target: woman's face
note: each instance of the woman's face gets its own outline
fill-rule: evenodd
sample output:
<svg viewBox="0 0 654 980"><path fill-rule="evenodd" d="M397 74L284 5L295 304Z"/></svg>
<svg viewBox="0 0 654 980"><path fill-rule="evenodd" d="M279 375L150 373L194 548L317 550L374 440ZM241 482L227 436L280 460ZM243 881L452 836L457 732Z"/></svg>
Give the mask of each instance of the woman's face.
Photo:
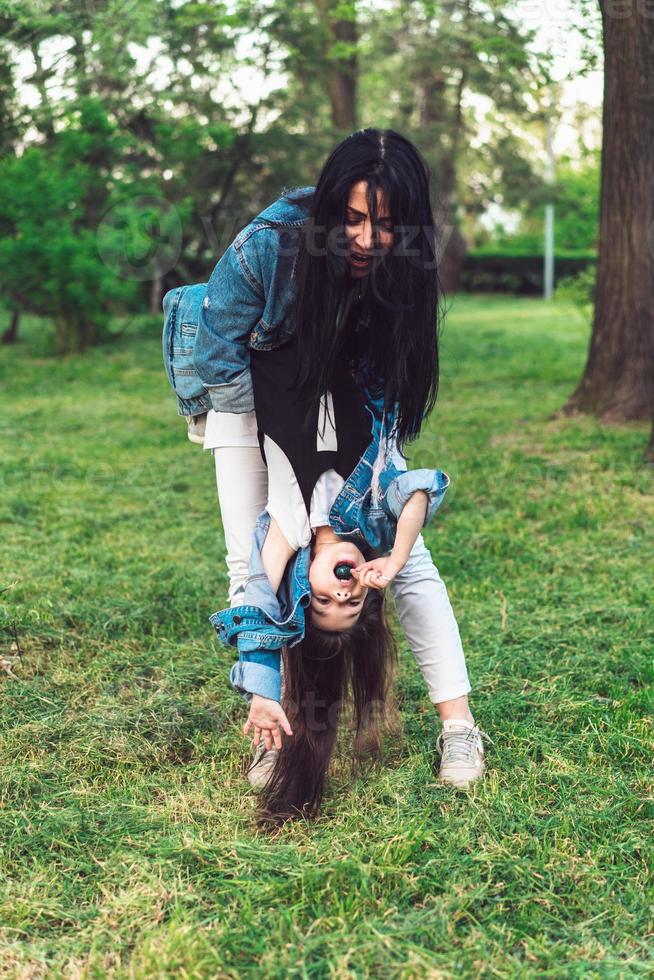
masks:
<svg viewBox="0 0 654 980"><path fill-rule="evenodd" d="M345 229L349 247L348 259L352 277L360 278L368 274L371 267L374 248L372 235L373 231L366 198L367 183L363 180L352 185L347 205ZM377 188L378 228L379 241L382 251L388 250L393 242L393 228L391 216L383 200L381 188Z"/></svg>
<svg viewBox="0 0 654 980"><path fill-rule="evenodd" d="M314 546L309 573L309 579L312 595L311 601L312 621L317 628L329 631L341 631L352 627L358 620L368 588L362 586L352 577L345 581L337 578L334 570L338 564L346 563L353 567L364 562L364 557L354 543L338 541Z"/></svg>

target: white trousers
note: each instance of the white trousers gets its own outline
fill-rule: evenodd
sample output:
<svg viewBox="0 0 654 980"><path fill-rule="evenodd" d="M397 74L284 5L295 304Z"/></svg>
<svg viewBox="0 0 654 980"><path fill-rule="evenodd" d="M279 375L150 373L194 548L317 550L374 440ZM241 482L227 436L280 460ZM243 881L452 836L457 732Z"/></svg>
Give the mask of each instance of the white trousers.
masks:
<svg viewBox="0 0 654 980"><path fill-rule="evenodd" d="M445 585L420 534L405 566L391 583L389 587L405 637L415 657L428 689L430 700L435 704L465 695L471 690L458 628ZM268 497L268 474L257 444L253 446L251 438L236 439L232 438L222 439L230 445L218 445L205 442L205 448L211 448L214 454L217 488L227 552L227 561L230 583L229 596L231 605L239 603L247 577L253 530L256 518L265 509ZM232 445L240 440L246 445Z"/></svg>

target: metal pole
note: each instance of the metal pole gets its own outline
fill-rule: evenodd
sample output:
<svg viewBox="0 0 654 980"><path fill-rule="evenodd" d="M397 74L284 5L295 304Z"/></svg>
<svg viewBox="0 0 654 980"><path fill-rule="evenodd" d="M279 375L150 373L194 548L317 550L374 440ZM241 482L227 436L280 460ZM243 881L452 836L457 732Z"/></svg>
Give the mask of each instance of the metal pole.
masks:
<svg viewBox="0 0 654 980"><path fill-rule="evenodd" d="M555 211L554 205L550 203L545 206L544 253L544 298L548 300L552 299L554 288L554 267ZM552 186L555 181L555 160L553 146L553 129L551 116L548 116L546 140L547 158L547 182Z"/></svg>
<svg viewBox="0 0 654 980"><path fill-rule="evenodd" d="M545 207L545 243L544 266L544 298L548 300L552 299L554 288L554 205L548 203Z"/></svg>

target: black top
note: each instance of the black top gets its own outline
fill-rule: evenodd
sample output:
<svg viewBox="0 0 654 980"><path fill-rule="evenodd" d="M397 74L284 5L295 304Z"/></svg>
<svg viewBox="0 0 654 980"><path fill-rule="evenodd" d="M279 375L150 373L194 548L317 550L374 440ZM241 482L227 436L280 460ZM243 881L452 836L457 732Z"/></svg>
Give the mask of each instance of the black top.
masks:
<svg viewBox="0 0 654 980"><path fill-rule="evenodd" d="M342 346L342 356L338 357L330 389L332 395L337 446L335 451L317 449L319 404L300 394L295 383L299 363L297 339L293 339L281 347L264 351L251 349L250 356L255 410L261 454L265 462L264 435L268 435L285 453L296 476L309 516L312 493L321 474L332 467L344 480L351 474L371 440L371 420L362 392L355 382L352 371L358 356L356 347L347 342Z"/></svg>
<svg viewBox="0 0 654 980"><path fill-rule="evenodd" d="M337 344L338 356L343 358L356 378L358 384L369 386L377 396L384 391L384 383L380 381L377 368L373 371L370 364L370 354L373 342L370 305L367 298L369 277L365 276L346 292L337 317Z"/></svg>

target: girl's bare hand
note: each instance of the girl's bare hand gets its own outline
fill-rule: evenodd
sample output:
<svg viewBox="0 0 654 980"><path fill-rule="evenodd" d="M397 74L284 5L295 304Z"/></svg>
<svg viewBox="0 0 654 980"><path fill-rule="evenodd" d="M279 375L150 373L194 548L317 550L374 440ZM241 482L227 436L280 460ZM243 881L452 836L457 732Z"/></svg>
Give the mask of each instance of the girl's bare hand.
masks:
<svg viewBox="0 0 654 980"><path fill-rule="evenodd" d="M357 581L362 585L369 588L380 590L384 589L401 569L389 556L375 559L357 566L351 570L351 574L356 577Z"/></svg>
<svg viewBox="0 0 654 980"><path fill-rule="evenodd" d="M290 737L293 733L287 718L279 702L254 694L250 706L250 711L246 722L243 727L243 731L246 736L252 727L254 730L253 745L258 746L262 738L267 751L273 747L281 749L282 745L280 728Z"/></svg>

